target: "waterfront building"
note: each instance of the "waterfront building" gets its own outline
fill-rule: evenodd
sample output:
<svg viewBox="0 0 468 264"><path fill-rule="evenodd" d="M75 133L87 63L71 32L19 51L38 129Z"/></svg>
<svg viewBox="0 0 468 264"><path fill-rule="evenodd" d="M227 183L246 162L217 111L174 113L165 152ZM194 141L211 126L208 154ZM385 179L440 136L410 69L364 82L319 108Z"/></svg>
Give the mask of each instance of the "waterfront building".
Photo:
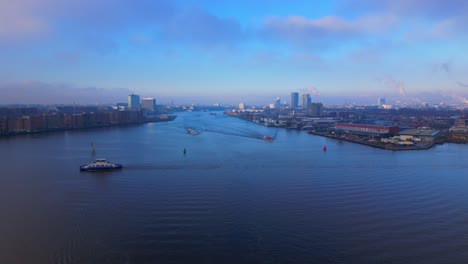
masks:
<svg viewBox="0 0 468 264"><path fill-rule="evenodd" d="M8 122L7 118L3 117L5 118L0 118L0 134L5 133L9 132L8 131Z"/></svg>
<svg viewBox="0 0 468 264"><path fill-rule="evenodd" d="M399 132L399 127L395 126L386 126L367 124L359 124L341 123L337 123L335 127L335 129L353 133L356 133L361 134L359 133L368 134L380 134L378 135L387 134L394 134Z"/></svg>
<svg viewBox="0 0 468 264"><path fill-rule="evenodd" d="M437 136L439 136L440 132L439 130L435 130L426 128L417 128L413 129L408 129L397 133L400 138L406 140L418 141L429 142L433 142Z"/></svg>
<svg viewBox="0 0 468 264"><path fill-rule="evenodd" d="M139 109L141 107L140 102L140 96L138 95L132 94L128 96L128 107L131 109Z"/></svg>
<svg viewBox="0 0 468 264"><path fill-rule="evenodd" d="M245 105L242 101L241 104L240 102L238 106L239 110L244 110L245 109Z"/></svg>
<svg viewBox="0 0 468 264"><path fill-rule="evenodd" d="M310 94L303 94L302 97L302 108L304 109L308 109L310 104L312 103Z"/></svg>
<svg viewBox="0 0 468 264"><path fill-rule="evenodd" d="M291 100L290 107L294 109L297 108L298 108L299 102L299 93L295 92L292 92L291 95Z"/></svg>
<svg viewBox="0 0 468 264"><path fill-rule="evenodd" d="M156 107L156 100L153 98L142 98L141 103L141 108L143 109L152 110L150 111L155 111Z"/></svg>

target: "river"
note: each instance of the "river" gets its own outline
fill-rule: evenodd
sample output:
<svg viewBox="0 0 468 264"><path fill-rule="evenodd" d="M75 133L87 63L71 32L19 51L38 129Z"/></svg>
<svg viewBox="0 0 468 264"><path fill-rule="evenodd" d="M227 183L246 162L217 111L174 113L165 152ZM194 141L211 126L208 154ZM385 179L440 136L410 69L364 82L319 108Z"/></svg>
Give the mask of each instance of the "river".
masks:
<svg viewBox="0 0 468 264"><path fill-rule="evenodd" d="M438 145L429 150L396 152L310 135L305 132L268 128L218 113L182 113L171 122L0 138L0 263L318 263L468 263L468 146L453 144ZM79 172L79 166L91 162L96 158L104 158L125 165L121 171L99 173ZM274 143L259 138L263 135L275 137ZM195 136L187 134L189 126L200 133ZM96 143L96 152L91 151L91 142Z"/></svg>

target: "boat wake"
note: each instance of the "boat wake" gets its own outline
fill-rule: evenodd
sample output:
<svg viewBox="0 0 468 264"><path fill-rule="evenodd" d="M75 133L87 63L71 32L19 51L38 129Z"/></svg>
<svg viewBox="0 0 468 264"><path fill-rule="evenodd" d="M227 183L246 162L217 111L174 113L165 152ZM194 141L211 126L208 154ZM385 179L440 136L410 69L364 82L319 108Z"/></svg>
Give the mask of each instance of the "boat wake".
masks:
<svg viewBox="0 0 468 264"><path fill-rule="evenodd" d="M270 142L274 141L274 137L269 136L260 134L255 132L242 131L238 130L237 131L233 130L228 132L228 131L217 130L213 129L204 129L203 131L214 133L222 134L227 135L242 137L265 140Z"/></svg>
<svg viewBox="0 0 468 264"><path fill-rule="evenodd" d="M220 166L216 165L197 165L193 164L187 165L161 165L141 164L136 164L132 165L127 165L125 168L126 172L128 170L208 170L220 168Z"/></svg>

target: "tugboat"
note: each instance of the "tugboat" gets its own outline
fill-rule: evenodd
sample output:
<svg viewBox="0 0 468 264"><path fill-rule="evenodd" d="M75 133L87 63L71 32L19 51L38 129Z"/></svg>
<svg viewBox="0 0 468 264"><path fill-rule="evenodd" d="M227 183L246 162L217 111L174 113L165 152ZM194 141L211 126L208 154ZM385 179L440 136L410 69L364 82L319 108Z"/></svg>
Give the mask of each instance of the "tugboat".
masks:
<svg viewBox="0 0 468 264"><path fill-rule="evenodd" d="M274 138L269 136L265 136L267 135L261 137L261 138L267 141L272 142L274 141Z"/></svg>
<svg viewBox="0 0 468 264"><path fill-rule="evenodd" d="M107 171L111 170L122 169L123 166L121 164L113 163L110 162L105 159L96 159L95 161L89 164L80 166L80 171Z"/></svg>
<svg viewBox="0 0 468 264"><path fill-rule="evenodd" d="M187 129L187 130L189 134L194 135L198 135L198 134L194 129L190 128Z"/></svg>

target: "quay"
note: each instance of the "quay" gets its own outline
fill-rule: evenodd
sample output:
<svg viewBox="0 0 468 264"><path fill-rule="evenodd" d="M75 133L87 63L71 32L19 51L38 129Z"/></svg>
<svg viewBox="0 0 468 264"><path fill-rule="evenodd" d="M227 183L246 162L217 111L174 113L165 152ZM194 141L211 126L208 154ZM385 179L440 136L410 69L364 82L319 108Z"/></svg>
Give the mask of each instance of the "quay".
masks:
<svg viewBox="0 0 468 264"><path fill-rule="evenodd" d="M435 141L431 142L427 142L411 145L398 145L387 143L383 143L372 139L368 140L354 136L340 136L332 134L320 132L312 131L308 131L309 134L321 136L342 141L350 142L354 143L382 149L397 151L408 150L426 150L432 148L436 143Z"/></svg>
<svg viewBox="0 0 468 264"><path fill-rule="evenodd" d="M306 130L309 134L321 136L342 141L346 141L371 147L394 151L413 150L426 150L431 148L437 144L442 144L446 142L454 142L453 137L454 134L446 128L442 129L431 128L426 126L420 126L413 128L404 125L392 124L388 122L383 122L386 124L377 124L373 123L345 121L339 118L298 116L294 114L288 116L287 114L269 115L260 110L253 110L249 111L226 111L225 114L234 117L246 120L258 124L270 127L275 127L289 129Z"/></svg>

